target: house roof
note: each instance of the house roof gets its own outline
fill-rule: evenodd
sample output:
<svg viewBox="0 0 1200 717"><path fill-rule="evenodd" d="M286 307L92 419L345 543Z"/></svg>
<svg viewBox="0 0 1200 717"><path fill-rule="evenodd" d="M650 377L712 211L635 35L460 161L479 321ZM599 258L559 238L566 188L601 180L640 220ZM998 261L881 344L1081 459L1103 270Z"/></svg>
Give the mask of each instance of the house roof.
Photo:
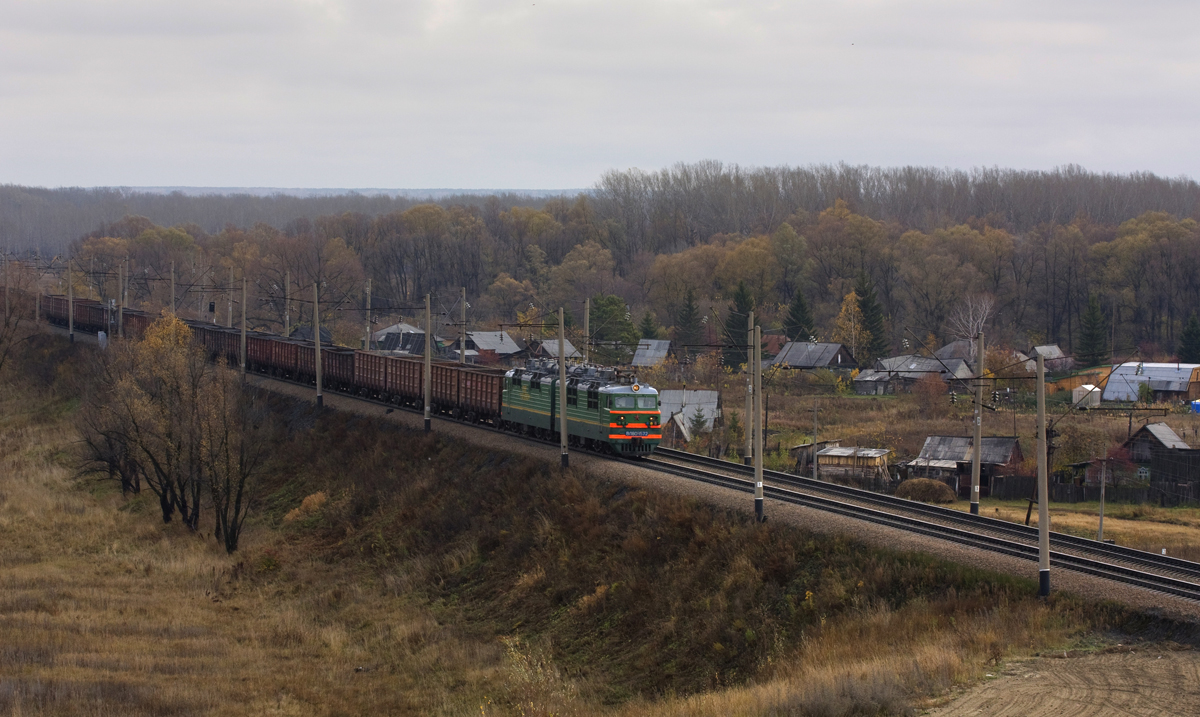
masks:
<svg viewBox="0 0 1200 717"><path fill-rule="evenodd" d="M836 368L840 367L851 368L856 365L853 358L841 343L812 343L804 341L794 341L787 343L771 363L789 368L810 368L823 367ZM840 360L843 350L848 358L845 362Z"/></svg>
<svg viewBox="0 0 1200 717"><path fill-rule="evenodd" d="M860 373L854 381L886 381L897 378L916 380L930 374L940 375L944 380L969 378L973 375L965 360L958 358L951 358L940 360L936 358L914 355L904 355L877 360L874 368Z"/></svg>
<svg viewBox="0 0 1200 717"><path fill-rule="evenodd" d="M973 356L974 350L973 342L968 339L958 339L942 347L933 353L935 357L943 360L950 359L957 359L968 360Z"/></svg>
<svg viewBox="0 0 1200 717"><path fill-rule="evenodd" d="M917 459L922 466L928 460L938 460L962 462L972 460L972 438L965 436L928 436ZM981 441L981 463L996 464L1007 464L1012 460L1018 445L1018 437L983 437Z"/></svg>
<svg viewBox="0 0 1200 717"><path fill-rule="evenodd" d="M422 331L417 326L404 322L399 322L383 329L373 332L372 337L372 341L383 341L388 334L397 334L417 332Z"/></svg>
<svg viewBox="0 0 1200 717"><path fill-rule="evenodd" d="M638 344L632 360L632 366L654 366L664 361L669 351L671 342L666 340L641 339Z"/></svg>
<svg viewBox="0 0 1200 717"><path fill-rule="evenodd" d="M305 341L312 341L313 335L311 325L302 325L293 330L289 337L296 340ZM333 342L332 332L323 325L320 329L320 337L323 344Z"/></svg>
<svg viewBox="0 0 1200 717"><path fill-rule="evenodd" d="M714 422L719 416L719 392L714 390L661 390L659 394L659 407L663 416L670 416L674 414L682 414L686 420L690 420L698 409L708 422L708 426L710 430Z"/></svg>
<svg viewBox="0 0 1200 717"><path fill-rule="evenodd" d="M1148 433L1166 448L1173 449L1190 449L1190 446L1184 441L1165 423L1155 423L1146 425L1133 434L1133 436L1125 443L1128 445L1138 438L1138 436L1144 433Z"/></svg>
<svg viewBox="0 0 1200 717"><path fill-rule="evenodd" d="M1064 358L1065 354L1057 344L1036 346L1032 348L1029 354L1031 358L1036 358L1037 355L1041 355L1046 360L1050 360Z"/></svg>
<svg viewBox="0 0 1200 717"><path fill-rule="evenodd" d="M1102 398L1108 401L1137 401L1139 385L1150 381L1152 390L1171 390L1186 391L1194 370L1200 368L1200 364L1132 362L1128 362L1115 366L1106 384ZM1165 382L1157 384L1164 387L1172 384L1177 388L1156 388L1154 382Z"/></svg>
<svg viewBox="0 0 1200 717"><path fill-rule="evenodd" d="M552 358L558 358L558 342L557 338L543 340L539 345L538 350L543 353ZM582 354L573 345L569 340L564 339L564 350L567 358L582 358Z"/></svg>
<svg viewBox="0 0 1200 717"><path fill-rule="evenodd" d="M477 349L481 351L493 351L497 354L504 355L515 353L523 349L504 331L496 331L488 332L479 331L475 332L468 332L468 338L475 343ZM555 341L555 351L558 349Z"/></svg>
<svg viewBox="0 0 1200 717"><path fill-rule="evenodd" d="M854 457L875 458L885 456L891 453L890 449L852 447L830 447L818 451L816 455L821 456Z"/></svg>

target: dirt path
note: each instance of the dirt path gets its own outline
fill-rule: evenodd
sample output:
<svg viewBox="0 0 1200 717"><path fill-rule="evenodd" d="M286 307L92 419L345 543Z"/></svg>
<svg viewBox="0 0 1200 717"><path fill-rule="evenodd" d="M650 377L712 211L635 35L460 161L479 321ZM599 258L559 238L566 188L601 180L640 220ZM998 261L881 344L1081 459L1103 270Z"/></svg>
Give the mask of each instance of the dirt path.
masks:
<svg viewBox="0 0 1200 717"><path fill-rule="evenodd" d="M930 717L985 715L989 717L1111 717L1174 715L1200 715L1200 653L1193 651L1174 651L1152 646L1132 652L1113 652L1061 659L1045 658L1011 663L992 679L970 690L947 705L929 712Z"/></svg>

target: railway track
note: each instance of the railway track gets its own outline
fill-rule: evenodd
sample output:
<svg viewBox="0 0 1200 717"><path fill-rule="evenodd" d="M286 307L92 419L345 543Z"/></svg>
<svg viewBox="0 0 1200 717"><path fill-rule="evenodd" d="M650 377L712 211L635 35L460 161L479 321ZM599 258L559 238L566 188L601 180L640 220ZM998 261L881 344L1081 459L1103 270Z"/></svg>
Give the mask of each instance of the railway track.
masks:
<svg viewBox="0 0 1200 717"><path fill-rule="evenodd" d="M779 472L764 470L765 496L782 501L821 509L1013 556L1038 560L1037 529L991 518ZM1180 559L1051 531L1051 561L1054 565L1200 601L1200 564ZM660 448L651 459L644 461L665 472L743 491L753 491L753 482L737 476L753 474L753 469L726 461Z"/></svg>
<svg viewBox="0 0 1200 717"><path fill-rule="evenodd" d="M764 471L764 495L771 499L812 508L1023 559L1038 561L1037 529L949 509L775 471ZM1200 602L1200 564L1060 533L1051 533L1051 565ZM754 482L738 476L754 473L752 468L725 461L659 447L653 458L631 459L591 453L598 456L737 491L753 493ZM550 442L480 424L472 424L436 415L437 419L545 444ZM337 395L390 409L420 414L419 410L356 395L330 391ZM307 387L303 382L256 374L252 376Z"/></svg>

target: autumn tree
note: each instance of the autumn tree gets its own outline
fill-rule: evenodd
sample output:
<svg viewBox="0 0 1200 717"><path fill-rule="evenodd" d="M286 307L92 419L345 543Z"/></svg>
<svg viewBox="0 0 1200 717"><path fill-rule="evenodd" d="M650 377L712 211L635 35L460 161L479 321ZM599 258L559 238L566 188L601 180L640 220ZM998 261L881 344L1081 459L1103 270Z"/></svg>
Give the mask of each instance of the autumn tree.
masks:
<svg viewBox="0 0 1200 717"><path fill-rule="evenodd" d="M639 324L638 329L641 339L645 340L650 339L657 339L658 333L657 328L653 316L649 310L646 310Z"/></svg>
<svg viewBox="0 0 1200 717"><path fill-rule="evenodd" d="M865 329L863 314L860 308L857 294L853 290L844 297L839 315L836 320L833 341L845 345L856 359L860 350L868 345L870 341L870 333Z"/></svg>
<svg viewBox="0 0 1200 717"><path fill-rule="evenodd" d="M613 295L598 295L592 298L590 328L595 348L593 353L601 363L623 363L627 362L638 342L638 331L632 321L625 303L621 297Z"/></svg>

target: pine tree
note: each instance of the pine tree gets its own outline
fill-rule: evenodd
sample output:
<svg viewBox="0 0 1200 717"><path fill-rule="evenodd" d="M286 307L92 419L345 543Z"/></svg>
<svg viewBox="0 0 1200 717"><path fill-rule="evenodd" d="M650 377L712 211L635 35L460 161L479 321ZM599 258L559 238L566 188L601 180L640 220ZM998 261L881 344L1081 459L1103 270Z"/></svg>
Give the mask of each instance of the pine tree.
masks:
<svg viewBox="0 0 1200 717"><path fill-rule="evenodd" d="M703 342L703 329L700 310L697 304L694 290L689 287L685 295L684 305L679 312L675 331L676 351L682 350L685 355L698 351L697 346Z"/></svg>
<svg viewBox="0 0 1200 717"><path fill-rule="evenodd" d="M752 293L744 281L740 281L732 297L729 313L726 320L723 341L727 346L724 350L724 362L726 366L733 368L748 362L747 341L748 331L747 316L755 307ZM756 318L755 325L759 324Z"/></svg>
<svg viewBox="0 0 1200 717"><path fill-rule="evenodd" d="M1185 363L1200 363L1200 320L1193 311L1181 335L1181 339L1179 351L1179 361Z"/></svg>
<svg viewBox="0 0 1200 717"><path fill-rule="evenodd" d="M798 290L794 293L788 309L788 313L785 318L784 327L785 334L791 341L806 341L815 334L815 326L811 311L802 292Z"/></svg>
<svg viewBox="0 0 1200 717"><path fill-rule="evenodd" d="M866 346L870 337L863 325L863 315L858 303L858 295L852 291L844 297L839 315L836 320L835 329L833 340L846 346L857 361L860 349Z"/></svg>
<svg viewBox="0 0 1200 717"><path fill-rule="evenodd" d="M1083 366L1095 366L1108 359L1108 332L1105 318L1101 310L1099 302L1095 296L1091 296L1082 319L1082 326L1077 355L1080 362Z"/></svg>
<svg viewBox="0 0 1200 717"><path fill-rule="evenodd" d="M638 328L639 334L643 340L652 339L657 339L658 332L652 315L648 309L644 314Z"/></svg>
<svg viewBox="0 0 1200 717"><path fill-rule="evenodd" d="M862 272L857 280L854 293L858 296L858 305L863 317L863 329L869 335L860 349L862 356L854 355L861 365L869 365L877 358L885 357L889 350L885 332L883 311L878 300L875 290L866 273Z"/></svg>

